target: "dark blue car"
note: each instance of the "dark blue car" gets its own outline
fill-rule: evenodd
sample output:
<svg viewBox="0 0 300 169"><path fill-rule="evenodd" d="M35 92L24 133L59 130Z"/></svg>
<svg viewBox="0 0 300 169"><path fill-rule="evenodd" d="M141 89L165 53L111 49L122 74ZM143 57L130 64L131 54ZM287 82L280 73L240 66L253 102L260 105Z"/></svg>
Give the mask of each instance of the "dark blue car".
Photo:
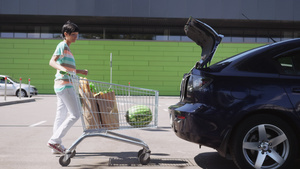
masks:
<svg viewBox="0 0 300 169"><path fill-rule="evenodd" d="M242 169L264 168L265 169L288 168L298 156L299 145L300 141L300 39L296 39L278 42L253 49L231 57L220 62L210 65L209 64L223 36L218 34L210 27L204 23L195 19L190 18L184 28L187 36L197 43L202 49L201 60L195 64L189 73L185 74L181 82L180 101L175 105L169 106L169 111L173 129L177 136L185 140L216 149L223 157L228 157L232 158L238 167Z"/></svg>

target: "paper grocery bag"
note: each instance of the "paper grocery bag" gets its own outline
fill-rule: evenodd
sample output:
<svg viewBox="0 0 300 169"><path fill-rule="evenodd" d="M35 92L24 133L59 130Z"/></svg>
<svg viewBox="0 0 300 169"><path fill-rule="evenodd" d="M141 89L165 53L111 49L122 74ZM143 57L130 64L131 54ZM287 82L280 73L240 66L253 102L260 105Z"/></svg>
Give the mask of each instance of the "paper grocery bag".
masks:
<svg viewBox="0 0 300 169"><path fill-rule="evenodd" d="M90 91L89 84L87 80L80 80L80 84L79 93L81 97L81 101L83 112L83 116L86 129L97 129L101 127L100 115L99 112L96 100L94 97L93 93Z"/></svg>
<svg viewBox="0 0 300 169"><path fill-rule="evenodd" d="M100 112L101 124L102 127L108 129L108 130L117 129L119 128L119 117L117 105L114 91L106 93L98 93L95 97L97 101L99 112Z"/></svg>

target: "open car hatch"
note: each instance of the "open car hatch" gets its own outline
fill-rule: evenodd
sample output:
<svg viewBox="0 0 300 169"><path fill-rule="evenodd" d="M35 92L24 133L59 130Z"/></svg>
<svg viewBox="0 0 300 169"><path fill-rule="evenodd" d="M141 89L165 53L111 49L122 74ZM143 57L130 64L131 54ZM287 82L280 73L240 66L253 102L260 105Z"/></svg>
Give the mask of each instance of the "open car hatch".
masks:
<svg viewBox="0 0 300 169"><path fill-rule="evenodd" d="M210 63L217 48L221 41L224 36L218 33L208 25L198 20L191 17L190 17L187 22L184 28L184 30L187 36L194 41L198 45L202 48L201 59L198 63L199 68L207 67L207 64Z"/></svg>

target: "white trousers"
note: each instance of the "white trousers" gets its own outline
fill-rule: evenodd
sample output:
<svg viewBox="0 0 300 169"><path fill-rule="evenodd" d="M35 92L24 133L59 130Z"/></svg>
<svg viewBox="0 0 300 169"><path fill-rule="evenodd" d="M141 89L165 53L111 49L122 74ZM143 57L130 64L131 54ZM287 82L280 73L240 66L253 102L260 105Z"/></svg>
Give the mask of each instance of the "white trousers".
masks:
<svg viewBox="0 0 300 169"><path fill-rule="evenodd" d="M49 141L48 142L52 144L60 144L62 143L62 139L66 134L68 131L80 117L80 111L77 104L75 96L76 96L75 92L73 88L67 88L59 92L56 92L57 98L57 110L53 128L53 134Z"/></svg>

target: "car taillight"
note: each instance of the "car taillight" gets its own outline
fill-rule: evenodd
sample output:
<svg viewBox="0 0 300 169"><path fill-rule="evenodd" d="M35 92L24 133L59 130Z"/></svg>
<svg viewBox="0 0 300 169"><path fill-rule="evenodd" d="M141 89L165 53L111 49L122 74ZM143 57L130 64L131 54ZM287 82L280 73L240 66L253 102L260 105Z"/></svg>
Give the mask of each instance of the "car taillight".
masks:
<svg viewBox="0 0 300 169"><path fill-rule="evenodd" d="M211 78L196 76L193 78L193 90L201 90L207 87L212 81L212 80Z"/></svg>
<svg viewBox="0 0 300 169"><path fill-rule="evenodd" d="M184 120L186 117L184 116L178 115L177 118L180 119Z"/></svg>
<svg viewBox="0 0 300 169"><path fill-rule="evenodd" d="M198 76L196 75L192 75L189 80L187 84L187 88L186 89L187 93L186 94L187 98L193 98L193 92L197 91L201 91L205 89L212 81L212 79L207 77Z"/></svg>
<svg viewBox="0 0 300 169"><path fill-rule="evenodd" d="M185 100L186 96L186 91L187 85L188 79L189 81L190 74L184 74L180 87L180 99L181 101Z"/></svg>

